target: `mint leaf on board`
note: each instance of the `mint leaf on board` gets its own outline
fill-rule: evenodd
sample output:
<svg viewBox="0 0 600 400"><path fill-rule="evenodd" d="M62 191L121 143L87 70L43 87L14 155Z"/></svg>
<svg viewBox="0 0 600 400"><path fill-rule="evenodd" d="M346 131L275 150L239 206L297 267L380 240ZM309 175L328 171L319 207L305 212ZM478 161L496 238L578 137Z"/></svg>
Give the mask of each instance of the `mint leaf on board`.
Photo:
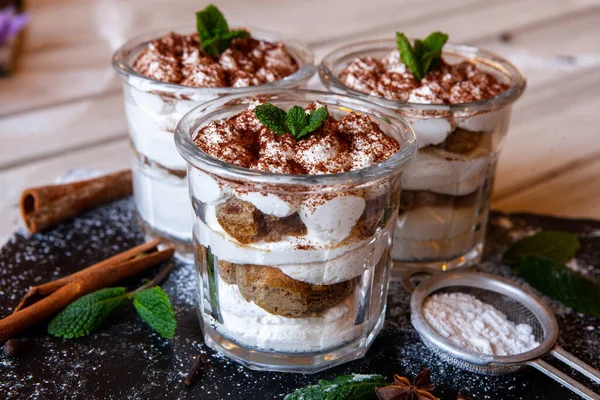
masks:
<svg viewBox="0 0 600 400"><path fill-rule="evenodd" d="M174 314L173 306L165 292L159 286L155 286L138 292L133 295L134 302L134 306L141 318L161 336L170 339L174 337L177 324Z"/></svg>
<svg viewBox="0 0 600 400"><path fill-rule="evenodd" d="M327 120L329 118L329 114L327 109L323 107L317 109L310 112L308 125L302 129L302 131L296 136L295 136L297 140L301 139L302 137L306 136L315 131L319 129Z"/></svg>
<svg viewBox="0 0 600 400"><path fill-rule="evenodd" d="M282 134L288 133L286 125L286 118L287 116L285 111L269 103L256 106L254 110L255 115L260 122L266 127L274 132L278 134Z"/></svg>
<svg viewBox="0 0 600 400"><path fill-rule="evenodd" d="M375 388L387 385L383 376L379 375L368 375L352 374L338 377L332 380L319 380L317 384L298 389L291 393L285 396L284 400L366 400L377 399Z"/></svg>
<svg viewBox="0 0 600 400"><path fill-rule="evenodd" d="M515 243L504 253L502 261L504 264L513 265L520 263L522 259L528 256L536 256L548 259L560 264L564 264L574 257L580 247L580 243L576 235L568 232L560 231L542 231Z"/></svg>
<svg viewBox="0 0 600 400"><path fill-rule="evenodd" d="M120 287L102 289L82 297L70 304L51 321L48 327L48 333L54 336L69 339L82 337L90 334L97 330L108 316L127 305L129 298L124 287Z"/></svg>
<svg viewBox="0 0 600 400"><path fill-rule="evenodd" d="M256 106L254 110L255 115L262 124L277 134L284 134L289 133L297 140L302 138L319 129L329 117L327 109L323 107L311 111L310 115L306 115L306 111L302 107L294 106L287 112L269 103Z"/></svg>
<svg viewBox="0 0 600 400"><path fill-rule="evenodd" d="M211 4L201 11L196 13L196 22L198 35L201 47L208 54L214 56L218 56L226 50L231 45L231 41L236 38L245 38L249 37L249 32L242 30L234 30L230 31L228 24L224 16L218 8Z"/></svg>
<svg viewBox="0 0 600 400"><path fill-rule="evenodd" d="M288 131L296 138L309 124L309 118L305 110L301 107L297 106L293 106L287 113L285 121L286 126Z"/></svg>
<svg viewBox="0 0 600 400"><path fill-rule="evenodd" d="M415 51L408 40L405 34L397 32L396 34L397 44L398 49L400 53L400 57L402 62L410 69L415 77L419 81L423 78L423 74L420 62L420 58L417 58ZM419 53L422 53L422 41L421 44L417 46Z"/></svg>
<svg viewBox="0 0 600 400"><path fill-rule="evenodd" d="M414 47L412 46L404 33L396 32L397 45L401 60L412 72L416 79L420 81L431 71L438 67L442 56L442 49L448 39L448 35L440 32L433 32L423 40L416 39L414 43Z"/></svg>
<svg viewBox="0 0 600 400"><path fill-rule="evenodd" d="M591 279L570 269L558 262L554 260L533 255L525 255L517 265L513 265L512 269L513 273L522 277L530 285L543 294L579 312L595 316L600 318L600 282Z"/></svg>

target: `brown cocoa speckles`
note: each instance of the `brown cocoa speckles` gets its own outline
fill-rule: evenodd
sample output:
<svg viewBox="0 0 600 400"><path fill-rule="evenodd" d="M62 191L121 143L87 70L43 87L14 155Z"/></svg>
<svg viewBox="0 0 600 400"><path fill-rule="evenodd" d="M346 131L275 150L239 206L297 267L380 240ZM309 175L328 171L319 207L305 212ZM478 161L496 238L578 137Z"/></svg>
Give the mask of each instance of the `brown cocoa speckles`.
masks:
<svg viewBox="0 0 600 400"><path fill-rule="evenodd" d="M241 87L254 86L272 82L285 78L298 70L298 66L283 43L277 42L273 43L251 38L243 39L234 39L228 49L218 57L212 57L203 51L198 40L197 34L181 35L172 32L162 37L151 41L138 57L133 64L133 68L142 75L155 80L187 86L212 88L221 87Z"/></svg>
<svg viewBox="0 0 600 400"><path fill-rule="evenodd" d="M500 94L508 89L508 85L500 81L493 75L479 69L476 64L470 61L465 61L455 64L448 64L442 60L439 68L430 72L419 82L400 60L398 51L394 50L380 60L373 57L358 58L352 61L340 75L341 81L349 87L361 92L394 100L425 104L452 104L463 103L487 99Z"/></svg>
<svg viewBox="0 0 600 400"><path fill-rule="evenodd" d="M297 140L290 134L280 135L273 132L260 123L251 108L226 120L213 121L199 131L195 138L196 145L203 151L223 161L243 167L268 172L283 174L306 174L315 175L339 173L365 168L374 163L385 161L400 149L399 143L384 133L379 126L367 116L351 113L338 120L331 116L323 125L309 137ZM305 110L313 110L324 105L319 103L312 103Z"/></svg>

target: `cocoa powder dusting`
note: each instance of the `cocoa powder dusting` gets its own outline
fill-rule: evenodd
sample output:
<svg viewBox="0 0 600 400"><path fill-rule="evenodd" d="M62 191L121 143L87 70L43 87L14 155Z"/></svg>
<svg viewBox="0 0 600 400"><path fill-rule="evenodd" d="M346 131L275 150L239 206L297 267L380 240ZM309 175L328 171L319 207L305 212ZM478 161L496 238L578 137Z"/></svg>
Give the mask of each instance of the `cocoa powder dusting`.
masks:
<svg viewBox="0 0 600 400"><path fill-rule="evenodd" d="M162 37L151 41L133 63L133 69L144 76L159 81L187 86L212 88L223 87L242 87L255 86L280 80L298 71L298 65L288 51L285 45L280 42L268 42L251 38L242 39L238 38L233 40L230 47L218 57L213 57L207 54L202 50L197 34L183 35L172 32Z"/></svg>
<svg viewBox="0 0 600 400"><path fill-rule="evenodd" d="M358 58L352 61L340 75L340 80L349 87L361 92L390 99L425 104L453 104L484 100L500 94L507 90L509 85L500 81L493 75L479 69L475 63L466 60L456 64L448 64L442 59L438 68L430 72L419 82L412 73L401 61L398 50L394 50L380 60L373 57Z"/></svg>
<svg viewBox="0 0 600 400"><path fill-rule="evenodd" d="M200 129L194 140L196 145L204 152L226 162L247 168L281 174L306 174L315 175L339 173L365 168L375 163L384 161L400 150L400 146L398 142L384 133L379 126L367 116L351 113L338 120L330 116L329 120L309 137L297 140L290 134L278 135L261 124L254 114L253 109L258 103L253 101L251 108L226 120L214 121ZM306 111L325 106L318 102L307 107Z"/></svg>

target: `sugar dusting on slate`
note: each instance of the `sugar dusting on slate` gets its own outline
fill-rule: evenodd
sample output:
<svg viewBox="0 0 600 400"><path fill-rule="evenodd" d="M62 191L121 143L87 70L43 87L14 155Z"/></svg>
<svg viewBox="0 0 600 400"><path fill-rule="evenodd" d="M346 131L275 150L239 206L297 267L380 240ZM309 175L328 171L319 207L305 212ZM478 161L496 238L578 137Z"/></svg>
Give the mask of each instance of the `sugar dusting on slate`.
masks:
<svg viewBox="0 0 600 400"><path fill-rule="evenodd" d="M89 337L70 341L53 338L45 333L45 326L34 328L21 337L26 350L22 358L9 358L0 351L0 399L29 399L72 398L83 399L188 399L209 397L213 399L279 399L296 388L348 373L381 374L390 380L395 373L413 377L426 365L431 371L432 379L438 386L436 397L455 398L460 389L477 399L517 398L544 399L549 391L569 399L570 394L533 369L502 377L482 376L463 372L442 361L423 345L410 323L409 294L398 282L391 283L386 324L365 359L315 375L282 374L251 371L213 352L204 345L195 310L196 280L193 266L178 263L163 286L173 302L179 326L173 341L161 339L140 321L133 310L126 310L110 319L99 331ZM133 201L125 199L86 214L47 232L29 237L19 232L0 251L0 317L9 314L29 285L55 279L140 243L143 239L135 223ZM600 223L571 225L563 220L503 216L511 221L510 230L492 224L488 230L488 261L480 266L480 270L508 276L508 270L497 262L511 240L508 236L509 231L524 232L550 228L586 232L599 231ZM600 327L598 319L573 312L553 302L561 332L561 345L578 357L598 368L600 360L596 349L600 348ZM579 266L600 265L600 237L582 235L582 247ZM195 386L185 387L183 381L194 356L199 352L204 360ZM123 283L133 289L157 270ZM600 277L600 269L596 268L588 274Z"/></svg>

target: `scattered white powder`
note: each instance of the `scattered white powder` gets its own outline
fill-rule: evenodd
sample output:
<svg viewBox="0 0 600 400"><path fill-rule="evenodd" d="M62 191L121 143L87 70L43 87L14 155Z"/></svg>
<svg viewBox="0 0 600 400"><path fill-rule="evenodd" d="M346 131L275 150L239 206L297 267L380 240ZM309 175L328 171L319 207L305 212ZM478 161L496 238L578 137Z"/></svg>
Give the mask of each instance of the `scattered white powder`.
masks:
<svg viewBox="0 0 600 400"><path fill-rule="evenodd" d="M522 353L530 350L539 345L532 333L532 326L525 324L515 324L507 319L506 315L490 305L482 302L475 297L464 293L444 293L430 296L426 301L423 309L425 318L435 331L447 339L466 350L485 354L502 355L510 355Z"/></svg>

